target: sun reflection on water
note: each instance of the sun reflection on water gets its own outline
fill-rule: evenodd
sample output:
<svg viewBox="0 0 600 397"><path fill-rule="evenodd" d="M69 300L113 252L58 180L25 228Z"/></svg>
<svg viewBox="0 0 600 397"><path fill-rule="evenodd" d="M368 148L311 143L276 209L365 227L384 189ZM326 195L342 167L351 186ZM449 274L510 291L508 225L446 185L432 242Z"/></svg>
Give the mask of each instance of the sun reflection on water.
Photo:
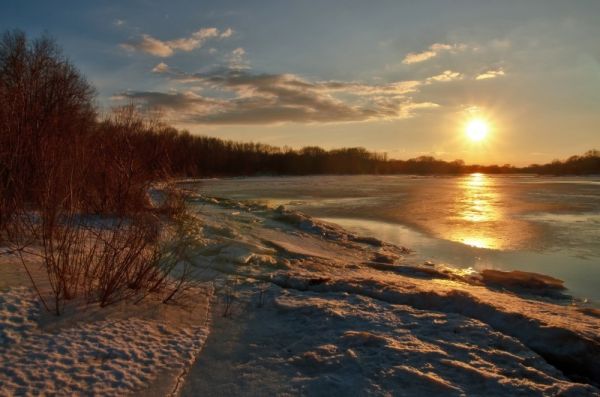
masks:
<svg viewBox="0 0 600 397"><path fill-rule="evenodd" d="M456 216L460 221L453 232L452 239L467 245L478 248L496 249L501 248L500 240L496 237L493 227L493 222L497 221L501 218L501 214L496 204L498 200L497 194L494 188L492 179L481 173L475 173L468 176L459 183L459 191L456 200Z"/></svg>
<svg viewBox="0 0 600 397"><path fill-rule="evenodd" d="M486 248L488 249L497 248L497 239L489 237L481 237L465 236L461 238L461 242L467 245L477 248Z"/></svg>
<svg viewBox="0 0 600 397"><path fill-rule="evenodd" d="M496 195L491 190L489 178L483 174L477 173L470 175L462 185L462 193L459 197L459 203L461 210L460 216L466 221L477 222L491 221L498 218L498 214L496 208L492 205Z"/></svg>

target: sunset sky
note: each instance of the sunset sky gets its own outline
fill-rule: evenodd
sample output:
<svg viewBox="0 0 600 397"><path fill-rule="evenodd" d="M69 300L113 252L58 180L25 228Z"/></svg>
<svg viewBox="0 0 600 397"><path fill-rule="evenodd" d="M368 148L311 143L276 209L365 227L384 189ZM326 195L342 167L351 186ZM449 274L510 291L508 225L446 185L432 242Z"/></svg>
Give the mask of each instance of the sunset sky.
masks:
<svg viewBox="0 0 600 397"><path fill-rule="evenodd" d="M399 158L431 155L448 160L461 158L469 162L526 164L567 157L600 146L600 1L267 1L5 1L0 8L0 27L22 29L34 37L46 31L56 38L67 54L98 90L98 103L103 109L133 100L143 106L160 108L166 121L195 133L293 147L319 145L324 147L361 146ZM489 124L489 136L480 142L468 142L464 126L474 117L484 119Z"/></svg>

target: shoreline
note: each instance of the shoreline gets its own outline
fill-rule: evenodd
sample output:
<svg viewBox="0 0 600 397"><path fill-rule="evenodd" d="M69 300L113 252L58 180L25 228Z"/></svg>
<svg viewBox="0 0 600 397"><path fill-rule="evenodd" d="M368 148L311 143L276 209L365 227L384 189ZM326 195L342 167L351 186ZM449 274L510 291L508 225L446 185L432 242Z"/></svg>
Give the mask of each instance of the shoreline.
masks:
<svg viewBox="0 0 600 397"><path fill-rule="evenodd" d="M583 361L576 365L578 371L596 373L597 368L593 358L598 352L598 336L594 330L599 324L598 311L562 306L510 292L492 291L485 286L468 284L460 275L438 269L409 266L403 261L406 250L372 238L363 238L296 212L270 208L265 206L197 195L195 199L201 206L203 214L214 212L211 216L218 220L219 227L212 229L208 226L209 235L224 235L228 245L216 255L212 254L209 266L226 275L270 283L279 289L320 294L347 294L351 296L360 296L389 304L407 305L428 312L452 313L481 321L494 329L517 339L560 367L569 370L557 358L553 345L557 343L554 331L546 336L546 327L561 329L569 335L580 334L582 339L569 348L562 345L561 349L570 349L584 340L592 344L577 353ZM575 351L569 351L569 357L573 357ZM238 242L236 249L229 245ZM578 330L578 325L589 324ZM247 233L240 236L240 229ZM374 256L379 262L373 263Z"/></svg>
<svg viewBox="0 0 600 397"><path fill-rule="evenodd" d="M396 244L404 244L414 250L421 261L431 261L459 268L517 270L550 275L564 281L569 293L578 300L599 304L600 296L594 282L600 275L596 265L600 252L593 242L598 235L595 225L600 219L597 203L593 197L598 191L588 178L578 181L572 179L534 178L525 181L492 177L480 178L420 178L416 182L409 178L367 177L358 176L341 179L334 177L264 178L246 178L230 180L188 180L193 191L195 183L206 194L240 200L252 200L272 206L284 205L290 209L303 212L316 218L335 222L356 232L377 237ZM564 200L557 200L554 195L566 191L572 194ZM584 184L570 187L575 182ZM555 181L569 183L556 185Z"/></svg>
<svg viewBox="0 0 600 397"><path fill-rule="evenodd" d="M251 392L300 394L313 393L361 393L383 394L397 390L435 395L474 394L505 395L509 393L592 395L599 393L600 368L594 359L600 352L600 312L576 306L561 306L533 296L490 288L469 274L429 264L411 265L407 249L370 237L361 236L298 212L256 204L192 194L186 199L198 226L197 246L192 248L192 262L199 271L198 282L210 283L214 292L204 295L203 307L206 314L197 335L186 330L170 355L184 358L185 365L147 363L151 375L138 382L127 382L133 376L123 367L120 394L147 395L149 388L161 396L157 384L179 384L179 395L216 394L240 395ZM173 330L189 328L179 315L166 314L148 318L140 307L125 305L115 311L121 314L74 318L64 322L51 334L34 319L21 341L0 348L13 355L23 347L27 356L27 340L42 340L58 349L64 342L60 337L62 330L72 336L87 329L87 338L96 338L101 329L115 328L112 340L104 338L108 348L119 341L120 320L126 328L147 320L145 333L154 334L151 327L166 327L174 337ZM58 376L44 378L45 387L74 387L64 380L74 375L69 365L50 366ZM39 361L12 361L13 372L5 375L12 379L23 379ZM110 394L105 387L115 381L102 378L87 381L102 394ZM132 343L139 343L141 353L149 346L138 332L129 335ZM0 313L7 313L5 289L0 295ZM87 370L97 364L76 360L78 369ZM54 363L66 358L56 353L45 358ZM137 354L122 345L129 361ZM112 358L100 365L118 365L119 361ZM3 321L13 322L8 314Z"/></svg>

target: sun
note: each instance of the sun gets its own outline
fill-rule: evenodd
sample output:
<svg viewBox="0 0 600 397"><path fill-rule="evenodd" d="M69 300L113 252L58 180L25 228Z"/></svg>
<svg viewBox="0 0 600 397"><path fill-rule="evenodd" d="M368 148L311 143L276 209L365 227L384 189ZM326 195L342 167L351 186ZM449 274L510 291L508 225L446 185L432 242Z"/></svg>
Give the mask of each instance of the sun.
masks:
<svg viewBox="0 0 600 397"><path fill-rule="evenodd" d="M466 133L469 139L474 142L479 142L485 139L488 133L489 129L487 122L481 119L471 119L467 124L466 129Z"/></svg>

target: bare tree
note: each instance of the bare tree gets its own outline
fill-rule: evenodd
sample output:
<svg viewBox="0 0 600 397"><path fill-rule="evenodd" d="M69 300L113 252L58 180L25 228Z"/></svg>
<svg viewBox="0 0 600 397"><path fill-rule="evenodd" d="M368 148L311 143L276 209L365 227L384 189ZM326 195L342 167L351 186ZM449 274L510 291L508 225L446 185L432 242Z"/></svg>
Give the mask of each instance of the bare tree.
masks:
<svg viewBox="0 0 600 397"><path fill-rule="evenodd" d="M95 112L93 104L94 90L62 53L53 40L46 36L30 41L22 31L5 32L0 41L0 223L14 212L14 207L26 202L49 206L48 200L59 200L61 205L75 205L76 191L73 182L83 170L78 166L86 154L82 149L84 141L95 120Z"/></svg>

